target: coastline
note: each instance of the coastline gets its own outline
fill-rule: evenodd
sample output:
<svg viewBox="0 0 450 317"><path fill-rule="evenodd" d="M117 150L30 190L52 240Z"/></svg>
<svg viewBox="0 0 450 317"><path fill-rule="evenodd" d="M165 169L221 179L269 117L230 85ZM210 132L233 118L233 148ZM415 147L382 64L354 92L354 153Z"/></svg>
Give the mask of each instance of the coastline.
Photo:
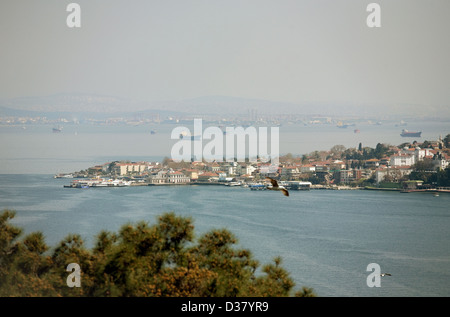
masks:
<svg viewBox="0 0 450 317"><path fill-rule="evenodd" d="M424 193L424 192L437 194L442 193L450 193L450 187L444 187L421 189L390 188L383 187L367 186L332 185L312 184L305 188L299 188L291 187L291 184L287 184L282 181L281 182L286 189L294 191L325 190L363 190L382 191L406 193ZM242 182L236 185L233 185L228 182L195 181L191 182L185 182L171 183L167 182L163 183L155 183L131 181L126 185L115 186L111 184L104 186L88 185L90 186L76 186L74 181L71 185L63 185L64 188L76 188L81 189L94 188L99 187L97 188L125 187L148 186L155 187L178 186L216 186L237 187L251 189L252 185L267 185L263 182L254 182L252 183ZM265 186L262 190L268 189Z"/></svg>

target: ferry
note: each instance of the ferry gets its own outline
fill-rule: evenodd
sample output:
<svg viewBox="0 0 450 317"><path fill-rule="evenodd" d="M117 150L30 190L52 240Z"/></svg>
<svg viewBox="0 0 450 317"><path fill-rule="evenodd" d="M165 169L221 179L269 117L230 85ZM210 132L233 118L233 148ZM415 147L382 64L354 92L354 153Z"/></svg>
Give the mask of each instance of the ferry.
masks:
<svg viewBox="0 0 450 317"><path fill-rule="evenodd" d="M241 182L229 182L225 183L225 186L240 186L242 185Z"/></svg>
<svg viewBox="0 0 450 317"><path fill-rule="evenodd" d="M284 185L287 189L292 190L310 190L312 185L312 183L311 182L299 181L287 181L285 185Z"/></svg>
<svg viewBox="0 0 450 317"><path fill-rule="evenodd" d="M202 136L200 135L196 135L190 136L186 133L181 133L179 136L180 139L190 139L191 141L202 140Z"/></svg>
<svg viewBox="0 0 450 317"><path fill-rule="evenodd" d="M250 184L249 186L250 190L266 190L267 188L267 186L262 184Z"/></svg>

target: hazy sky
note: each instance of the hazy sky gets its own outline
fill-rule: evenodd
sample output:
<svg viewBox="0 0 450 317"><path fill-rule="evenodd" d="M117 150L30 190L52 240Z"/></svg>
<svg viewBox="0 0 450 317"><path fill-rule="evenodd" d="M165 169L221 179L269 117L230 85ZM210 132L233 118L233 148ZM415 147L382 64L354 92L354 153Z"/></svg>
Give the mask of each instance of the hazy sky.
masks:
<svg viewBox="0 0 450 317"><path fill-rule="evenodd" d="M72 1L50 0L38 1L0 0L0 99L28 96L40 96L66 92L78 92L117 96L147 101L176 100L211 95L231 96L293 102L357 102L430 104L448 106L450 99L450 0L421 1L413 0L379 1L345 0L133 0L98 0L74 1L81 5L81 28L68 28L66 6ZM366 7L371 1L381 5L381 28L368 28Z"/></svg>

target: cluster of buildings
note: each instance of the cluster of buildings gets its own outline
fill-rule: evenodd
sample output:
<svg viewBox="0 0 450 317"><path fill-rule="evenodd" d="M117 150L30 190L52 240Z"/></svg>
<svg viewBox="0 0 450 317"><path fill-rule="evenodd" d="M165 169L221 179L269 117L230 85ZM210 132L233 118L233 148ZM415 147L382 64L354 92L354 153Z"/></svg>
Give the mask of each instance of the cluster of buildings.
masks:
<svg viewBox="0 0 450 317"><path fill-rule="evenodd" d="M221 183L231 182L254 183L269 177L287 181L310 181L314 184L330 185L335 184L354 184L371 179L373 183L390 182L398 182L405 179L413 171L414 165L418 162L427 160L431 170L444 169L450 165L450 151L437 142L426 148L422 148L418 146L390 147L389 156L359 160L345 159L343 154L337 156L329 151L327 159L321 160L308 155L301 158L280 158L280 163L275 166L268 163L225 162L187 162L177 163L167 158L162 162L110 162L89 168L85 173L91 176L108 175L115 177L130 177L149 184L185 184L194 182L209 183Z"/></svg>
<svg viewBox="0 0 450 317"><path fill-rule="evenodd" d="M248 163L242 163L232 162L228 163L206 162L178 163L169 160L165 164L158 162L111 162L89 168L87 171L81 172L76 176L94 176L108 175L115 177L130 177L136 179L140 179L145 182L151 184L180 184L194 182L230 182L236 180L250 181L255 179L255 171L257 167Z"/></svg>
<svg viewBox="0 0 450 317"><path fill-rule="evenodd" d="M427 148L423 149L419 147L413 148L406 148L398 150L395 154L389 157L389 164L385 164L385 161L381 160L375 163L375 167L376 167L374 176L377 184L383 181L397 182L412 172L414 164L420 161L429 160L430 164L430 171L435 171L438 169L444 169L448 167L450 163L450 156L446 153L439 149Z"/></svg>

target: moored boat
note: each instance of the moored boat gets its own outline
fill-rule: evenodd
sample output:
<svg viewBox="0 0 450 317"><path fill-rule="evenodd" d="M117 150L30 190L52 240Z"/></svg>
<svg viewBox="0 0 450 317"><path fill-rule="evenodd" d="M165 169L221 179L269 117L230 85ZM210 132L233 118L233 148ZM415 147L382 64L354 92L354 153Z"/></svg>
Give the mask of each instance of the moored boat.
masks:
<svg viewBox="0 0 450 317"><path fill-rule="evenodd" d="M69 185L64 185L64 188L92 188L113 187L121 187L130 186L132 182L131 181L127 181L120 179L112 179L94 178L96 179L79 180L75 180Z"/></svg>

